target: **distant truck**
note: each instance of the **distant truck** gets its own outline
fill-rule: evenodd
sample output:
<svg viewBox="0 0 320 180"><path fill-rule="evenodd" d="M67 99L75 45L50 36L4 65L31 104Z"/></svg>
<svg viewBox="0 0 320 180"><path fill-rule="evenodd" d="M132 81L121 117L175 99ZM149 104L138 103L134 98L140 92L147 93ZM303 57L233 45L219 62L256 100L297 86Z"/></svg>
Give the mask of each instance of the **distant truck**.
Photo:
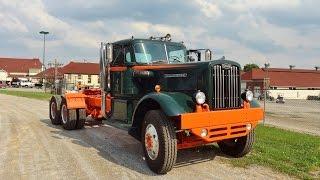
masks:
<svg viewBox="0 0 320 180"><path fill-rule="evenodd" d="M241 157L250 152L254 141L254 129L263 116L263 112L258 103L253 97L253 93L248 90L241 92L240 67L239 63L225 59L211 60L211 51L206 49L203 59L199 50L187 50L183 43L171 41L170 34L164 37L145 39L137 39L133 38L110 43L102 43L100 51L100 77L101 89L85 89L78 92L68 92L63 95L55 95L50 99L49 114L52 124L58 125L62 124L63 128L69 130L80 129L84 126L87 115L96 120L106 119L107 123L116 127L127 129L129 134L141 142L147 164L152 171L159 174L164 174L171 170L176 161L178 150L197 147L212 143L217 143L223 153L235 157ZM190 59L190 53L196 53L197 59Z"/></svg>
<svg viewBox="0 0 320 180"><path fill-rule="evenodd" d="M35 83L34 83L30 81L21 81L20 84L21 87L31 88L35 87Z"/></svg>

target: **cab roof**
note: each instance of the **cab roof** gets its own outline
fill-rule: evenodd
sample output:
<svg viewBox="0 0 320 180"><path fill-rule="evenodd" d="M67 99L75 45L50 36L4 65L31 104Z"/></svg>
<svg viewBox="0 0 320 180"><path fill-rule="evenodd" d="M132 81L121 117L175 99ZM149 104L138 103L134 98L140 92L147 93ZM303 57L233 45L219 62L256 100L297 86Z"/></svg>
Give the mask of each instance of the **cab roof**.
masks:
<svg viewBox="0 0 320 180"><path fill-rule="evenodd" d="M151 39L138 39L132 38L134 39L126 39L114 42L113 44L122 45L131 44L145 42L159 42L175 45L181 46L185 46L184 44L180 42L164 41L156 39L157 40Z"/></svg>

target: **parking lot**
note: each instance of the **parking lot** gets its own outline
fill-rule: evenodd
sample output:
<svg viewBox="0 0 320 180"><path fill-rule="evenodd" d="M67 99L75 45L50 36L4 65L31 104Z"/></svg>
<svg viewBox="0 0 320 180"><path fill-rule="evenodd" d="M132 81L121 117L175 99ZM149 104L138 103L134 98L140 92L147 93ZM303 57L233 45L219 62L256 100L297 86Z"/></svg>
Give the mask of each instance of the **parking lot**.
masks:
<svg viewBox="0 0 320 180"><path fill-rule="evenodd" d="M234 167L226 162L226 158L215 146L211 146L195 149L180 151L178 155L178 160L176 165L173 170L166 175L159 176L151 172L148 168L144 160L142 150L140 143L127 134L127 132L104 124L97 125L89 124L83 130L67 131L58 126L51 125L48 115L48 102L0 94L0 179L115 179L148 179L152 178L165 179L192 179L196 176L200 179L289 179L289 176L277 173L268 168L257 166L252 166L248 168L242 168Z"/></svg>
<svg viewBox="0 0 320 180"><path fill-rule="evenodd" d="M266 124L270 124L276 126L286 129L318 135L320 135L320 115L319 117L320 109L320 101L308 100L286 100L285 104L281 104L273 102L266 102ZM263 102L260 102L262 106L263 106Z"/></svg>

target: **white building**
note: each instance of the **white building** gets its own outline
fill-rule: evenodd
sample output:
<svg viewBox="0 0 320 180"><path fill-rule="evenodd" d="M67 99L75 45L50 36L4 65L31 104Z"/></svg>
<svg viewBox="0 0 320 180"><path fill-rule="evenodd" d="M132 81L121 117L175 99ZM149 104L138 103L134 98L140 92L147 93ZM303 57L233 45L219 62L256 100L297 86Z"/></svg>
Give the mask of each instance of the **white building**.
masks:
<svg viewBox="0 0 320 180"><path fill-rule="evenodd" d="M241 75L243 81L241 82L246 83L246 88L252 90L256 96L264 93L265 85L269 83L269 95L276 98L279 95L283 96L287 99L307 99L308 96L320 96L320 70L300 69L290 69L274 68L270 68L266 69L262 68L263 69L254 69Z"/></svg>

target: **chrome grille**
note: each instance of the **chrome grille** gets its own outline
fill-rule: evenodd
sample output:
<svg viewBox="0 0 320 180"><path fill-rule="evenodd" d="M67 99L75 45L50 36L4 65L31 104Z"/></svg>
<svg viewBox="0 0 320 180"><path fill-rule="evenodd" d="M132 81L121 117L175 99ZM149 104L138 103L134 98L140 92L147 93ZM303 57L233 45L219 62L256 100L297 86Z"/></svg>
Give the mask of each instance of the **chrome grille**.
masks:
<svg viewBox="0 0 320 180"><path fill-rule="evenodd" d="M232 67L223 69L222 65L215 65L212 67L213 75L213 84L212 105L213 109L217 109L236 108L240 106L240 88L241 90L240 83L240 72L239 67L235 66L230 66Z"/></svg>

